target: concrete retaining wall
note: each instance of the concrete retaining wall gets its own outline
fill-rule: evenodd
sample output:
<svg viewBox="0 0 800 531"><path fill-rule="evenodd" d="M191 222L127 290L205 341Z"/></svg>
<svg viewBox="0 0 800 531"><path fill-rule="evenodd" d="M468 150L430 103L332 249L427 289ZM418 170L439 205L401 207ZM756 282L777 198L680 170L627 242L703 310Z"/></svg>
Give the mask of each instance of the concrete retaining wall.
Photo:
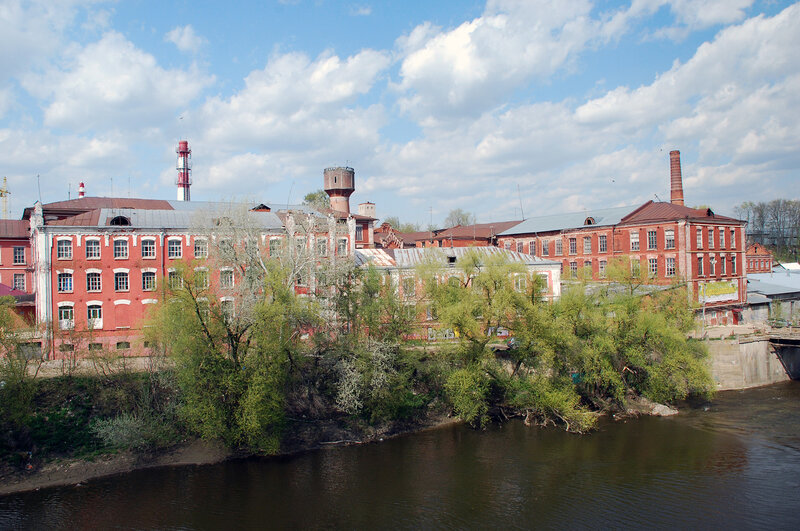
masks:
<svg viewBox="0 0 800 531"><path fill-rule="evenodd" d="M720 340L706 341L711 359L712 375L717 385L717 390L729 390L750 388L790 380L777 356L770 347L768 339L743 340L736 340Z"/></svg>

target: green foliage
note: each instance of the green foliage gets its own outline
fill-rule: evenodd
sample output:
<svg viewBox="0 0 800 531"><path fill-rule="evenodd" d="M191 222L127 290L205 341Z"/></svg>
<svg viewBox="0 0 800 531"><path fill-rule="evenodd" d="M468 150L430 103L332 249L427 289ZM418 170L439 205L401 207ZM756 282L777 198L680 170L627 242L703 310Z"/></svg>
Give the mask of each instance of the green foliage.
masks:
<svg viewBox="0 0 800 531"><path fill-rule="evenodd" d="M447 378L445 385L446 394L456 413L462 420L476 427L483 427L488 420L488 399L490 387L488 377L479 365L474 364L467 367L454 370Z"/></svg>
<svg viewBox="0 0 800 531"><path fill-rule="evenodd" d="M321 189L311 192L310 192L304 196L303 203L317 208L327 209L330 208L330 201L329 197L325 191Z"/></svg>

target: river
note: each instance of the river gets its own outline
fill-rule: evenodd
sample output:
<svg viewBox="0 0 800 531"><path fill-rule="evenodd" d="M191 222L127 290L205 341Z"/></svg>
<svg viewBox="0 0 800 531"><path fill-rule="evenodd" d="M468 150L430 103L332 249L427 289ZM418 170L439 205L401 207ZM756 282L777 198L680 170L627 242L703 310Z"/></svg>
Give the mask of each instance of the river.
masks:
<svg viewBox="0 0 800 531"><path fill-rule="evenodd" d="M645 418L602 422L599 430L587 436L569 435L557 429L526 428L519 420L477 431L461 426L451 426L372 444L333 448L285 458L239 460L216 465L145 470L83 484L0 497L0 529L132 529L427 528L721 528L800 529L800 382L788 382L767 387L719 394L712 403L669 418Z"/></svg>

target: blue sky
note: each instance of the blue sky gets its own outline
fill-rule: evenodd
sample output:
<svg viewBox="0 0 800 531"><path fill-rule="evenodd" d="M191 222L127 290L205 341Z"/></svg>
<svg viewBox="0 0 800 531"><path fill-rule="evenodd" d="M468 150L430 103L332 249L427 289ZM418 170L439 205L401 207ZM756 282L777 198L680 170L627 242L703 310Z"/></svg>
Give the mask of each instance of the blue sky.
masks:
<svg viewBox="0 0 800 531"><path fill-rule="evenodd" d="M350 203L375 202L379 217L398 216L402 221L440 224L451 208L462 208L483 221L519 219L521 201L526 217L646 202L669 197L669 150L681 150L687 204L708 205L725 214L742 201L800 197L800 5L789 2L746 0L521 1L353 2L312 1L202 2L69 0L37 2L0 1L0 176L8 176L12 218L38 198L37 174L44 202L66 199L83 180L90 194L174 199L176 140L188 138L193 151L193 200L250 199L277 204L300 201L305 193L321 188L323 167L346 164L355 167L357 188Z"/></svg>

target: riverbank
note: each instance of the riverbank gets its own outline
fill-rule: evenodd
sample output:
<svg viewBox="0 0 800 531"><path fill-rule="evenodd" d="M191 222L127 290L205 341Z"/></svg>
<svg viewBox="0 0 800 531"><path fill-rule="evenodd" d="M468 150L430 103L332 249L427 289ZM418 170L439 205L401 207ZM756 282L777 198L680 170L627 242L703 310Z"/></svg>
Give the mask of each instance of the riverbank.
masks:
<svg viewBox="0 0 800 531"><path fill-rule="evenodd" d="M166 467L211 465L234 459L251 457L255 454L229 449L219 442L194 439L170 448L152 452L125 451L100 455L91 459L77 458L52 459L23 470L0 466L0 495L31 491L52 487L81 484L95 479L129 473L138 470ZM345 420L326 420L311 422L295 421L287 431L281 450L272 457L283 457L311 451L349 445L376 442L413 433L418 433L462 422L457 418L442 412L434 412L418 420L400 423L388 423L359 430L354 424Z"/></svg>

